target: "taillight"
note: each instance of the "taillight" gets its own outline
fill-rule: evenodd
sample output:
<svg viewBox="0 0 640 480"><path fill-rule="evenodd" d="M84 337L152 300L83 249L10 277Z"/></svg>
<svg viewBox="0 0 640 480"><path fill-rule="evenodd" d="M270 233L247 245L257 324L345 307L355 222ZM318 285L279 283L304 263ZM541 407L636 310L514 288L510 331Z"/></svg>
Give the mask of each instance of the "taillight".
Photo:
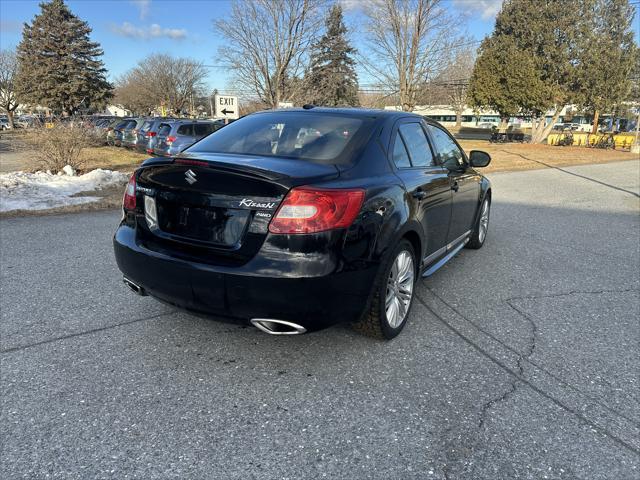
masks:
<svg viewBox="0 0 640 480"><path fill-rule="evenodd" d="M156 136L156 132L149 131L147 132L146 132L145 136L148 137L154 137Z"/></svg>
<svg viewBox="0 0 640 480"><path fill-rule="evenodd" d="M123 209L127 211L131 211L135 209L136 205L136 188L135 171L130 178L124 193L123 202Z"/></svg>
<svg viewBox="0 0 640 480"><path fill-rule="evenodd" d="M166 139L166 143L168 144L172 144L177 138L176 136L168 136Z"/></svg>
<svg viewBox="0 0 640 480"><path fill-rule="evenodd" d="M269 226L269 232L280 234L301 234L318 232L349 227L358 215L364 199L364 190L358 189L323 189L308 187L299 187L291 190L285 198Z"/></svg>

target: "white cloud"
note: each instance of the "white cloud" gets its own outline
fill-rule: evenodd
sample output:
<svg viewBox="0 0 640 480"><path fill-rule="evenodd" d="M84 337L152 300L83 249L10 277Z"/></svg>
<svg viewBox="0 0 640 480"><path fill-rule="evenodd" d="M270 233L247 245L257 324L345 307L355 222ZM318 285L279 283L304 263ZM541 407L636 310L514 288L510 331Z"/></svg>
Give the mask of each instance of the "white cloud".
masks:
<svg viewBox="0 0 640 480"><path fill-rule="evenodd" d="M453 0L453 5L459 9L470 14L479 14L483 20L493 19L501 9L503 0Z"/></svg>
<svg viewBox="0 0 640 480"><path fill-rule="evenodd" d="M185 29L169 28L164 28L157 24L152 24L148 27L144 26L136 26L128 22L124 22L120 25L112 24L110 28L116 34L124 37L147 40L149 39L166 37L175 40L181 40L187 37L187 32Z"/></svg>
<svg viewBox="0 0 640 480"><path fill-rule="evenodd" d="M131 4L132 3L138 8L139 12L140 19L142 20L146 19L150 11L151 1L152 0L131 0Z"/></svg>

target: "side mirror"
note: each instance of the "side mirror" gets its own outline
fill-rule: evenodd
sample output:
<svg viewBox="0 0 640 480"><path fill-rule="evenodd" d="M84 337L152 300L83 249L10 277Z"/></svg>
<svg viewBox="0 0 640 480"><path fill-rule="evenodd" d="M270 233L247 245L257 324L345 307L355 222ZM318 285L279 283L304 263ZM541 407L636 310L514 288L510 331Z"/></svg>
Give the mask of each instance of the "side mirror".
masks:
<svg viewBox="0 0 640 480"><path fill-rule="evenodd" d="M489 154L483 151L475 150L471 150L469 158L471 167L485 167L489 165L491 158Z"/></svg>

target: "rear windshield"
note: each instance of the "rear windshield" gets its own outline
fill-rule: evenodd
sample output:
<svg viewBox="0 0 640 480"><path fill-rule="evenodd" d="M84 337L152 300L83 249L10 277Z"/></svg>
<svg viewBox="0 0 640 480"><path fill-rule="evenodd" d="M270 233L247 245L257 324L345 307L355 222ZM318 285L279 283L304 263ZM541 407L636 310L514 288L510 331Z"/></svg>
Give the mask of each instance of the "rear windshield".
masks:
<svg viewBox="0 0 640 480"><path fill-rule="evenodd" d="M214 131L214 127L213 124L198 124L194 125L194 135L197 136L204 136Z"/></svg>
<svg viewBox="0 0 640 480"><path fill-rule="evenodd" d="M363 128L363 124L372 122L364 119L331 114L306 112L276 112L251 115L234 122L221 129L214 135L209 136L187 149L188 153L225 153L267 156L274 156L315 161L323 163L341 163L350 161L348 153L358 144L362 142L368 128Z"/></svg>
<svg viewBox="0 0 640 480"><path fill-rule="evenodd" d="M158 130L157 134L161 136L167 135L170 133L171 129L171 125L169 124L161 124L158 129Z"/></svg>
<svg viewBox="0 0 640 480"><path fill-rule="evenodd" d="M154 122L152 121L145 121L140 130L142 132L146 132L151 129L151 125L152 126Z"/></svg>
<svg viewBox="0 0 640 480"><path fill-rule="evenodd" d="M193 135L192 131L194 125L190 124L185 124L187 125L182 125L178 128L177 133L179 135Z"/></svg>

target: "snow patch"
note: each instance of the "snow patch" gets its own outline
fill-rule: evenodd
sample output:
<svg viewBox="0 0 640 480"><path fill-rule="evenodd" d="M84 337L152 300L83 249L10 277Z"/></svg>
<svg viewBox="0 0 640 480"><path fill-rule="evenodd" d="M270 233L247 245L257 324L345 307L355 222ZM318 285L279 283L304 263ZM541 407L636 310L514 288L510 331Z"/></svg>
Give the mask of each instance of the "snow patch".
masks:
<svg viewBox="0 0 640 480"><path fill-rule="evenodd" d="M73 197L72 195L82 192L98 190L117 185L121 185L123 189L130 176L123 173L109 170L97 169L83 175L78 176L72 167L66 165L58 175L47 172L39 171L35 173L15 172L0 174L0 212L6 212L14 210L40 210L99 201L99 197L87 196Z"/></svg>

